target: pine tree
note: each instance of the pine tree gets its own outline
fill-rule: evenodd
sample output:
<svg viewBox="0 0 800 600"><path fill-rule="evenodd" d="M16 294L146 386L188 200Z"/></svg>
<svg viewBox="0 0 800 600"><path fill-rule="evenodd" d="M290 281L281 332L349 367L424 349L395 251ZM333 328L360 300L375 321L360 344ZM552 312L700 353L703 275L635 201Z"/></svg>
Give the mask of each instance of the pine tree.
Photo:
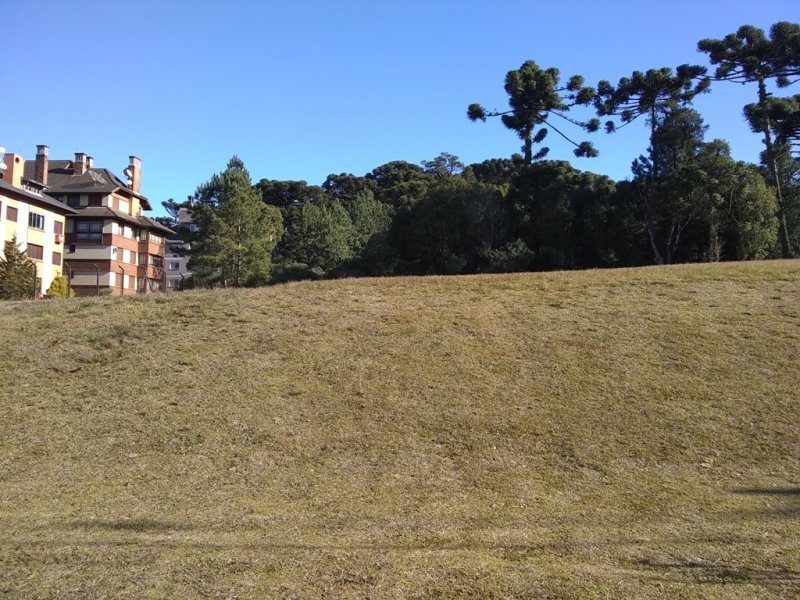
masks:
<svg viewBox="0 0 800 600"><path fill-rule="evenodd" d="M17 245L16 236L10 241L6 242L4 248L4 257L0 259L0 299L11 300L31 299L34 290L35 264Z"/></svg>
<svg viewBox="0 0 800 600"><path fill-rule="evenodd" d="M196 195L197 203L192 210L193 221L199 228L199 232L190 240L192 244L192 256L189 263L196 281L201 284L238 287L261 284L268 282L271 260L271 253L283 233L282 217L278 208L264 203L258 190L252 186L249 174L241 160L234 156L229 162L226 170L198 188Z"/></svg>

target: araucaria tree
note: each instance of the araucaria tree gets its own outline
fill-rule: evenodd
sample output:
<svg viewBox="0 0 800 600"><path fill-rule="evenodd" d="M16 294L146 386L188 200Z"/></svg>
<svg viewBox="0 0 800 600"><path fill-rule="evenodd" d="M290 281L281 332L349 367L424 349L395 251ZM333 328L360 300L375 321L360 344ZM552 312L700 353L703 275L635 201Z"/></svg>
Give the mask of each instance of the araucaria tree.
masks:
<svg viewBox="0 0 800 600"><path fill-rule="evenodd" d="M15 237L10 241L6 241L4 247L4 255L0 260L0 299L9 300L17 300L28 299L33 296L35 272L34 262L19 248Z"/></svg>
<svg viewBox="0 0 800 600"><path fill-rule="evenodd" d="M200 186L195 195L197 201L192 211L193 221L200 229L192 240L192 255L189 266L198 285L217 285L237 287L262 284L268 281L271 262L271 253L283 234L282 216L278 208L264 203L258 190L252 186L249 174L241 160L235 155L229 162L225 171L212 177L210 181Z"/></svg>
<svg viewBox="0 0 800 600"><path fill-rule="evenodd" d="M606 121L605 126L609 133L636 120L643 115L647 119L652 137L660 117L677 108L688 106L696 95L708 91L709 85L705 67L688 65L679 65L673 74L672 68L650 69L646 72L634 71L631 76L621 78L616 86L605 80L599 82L597 94L593 100L599 116L618 116L623 125L619 126L612 120Z"/></svg>
<svg viewBox="0 0 800 600"><path fill-rule="evenodd" d="M686 218L693 213L685 204L685 199L675 203L665 203L661 191L667 181L675 181L676 167L676 157L688 158L693 154L685 148L702 141L702 122L695 122L699 115L684 112L695 96L708 90L709 84L705 68L700 66L680 65L673 74L672 68L651 69L645 72L636 71L629 77L622 77L616 86L607 81L600 81L594 103L598 115L602 117L614 116L620 119L623 127L644 116L650 128L650 144L647 157L642 156L634 163L635 185L641 212L654 260L658 264L669 263L679 242L682 230L687 224ZM619 128L613 119L604 123L609 134ZM664 218L666 207L668 225L665 233L659 223ZM678 143L678 148L669 157L665 155L672 148L671 143ZM658 238L663 236L665 240L661 243ZM684 194L672 195L685 198Z"/></svg>
<svg viewBox="0 0 800 600"><path fill-rule="evenodd" d="M549 151L549 147L543 147L534 155L532 145L541 143L551 129L575 146L574 152L576 156L592 157L597 155L597 151L589 141L576 142L553 124L554 117L590 131L596 130L598 123L594 120L588 123L583 123L565 115L569 109L577 105L587 105L592 102L595 92L593 88L584 86L584 79L579 75L572 76L565 86L559 86L560 77L558 69L553 67L543 70L534 61L528 60L517 70L508 71L505 79L505 89L509 96L510 111L488 111L477 102L468 106L467 115L470 120L475 121L499 116L506 127L516 132L523 141L524 162L528 164L545 157Z"/></svg>
<svg viewBox="0 0 800 600"><path fill-rule="evenodd" d="M763 134L764 150L763 161L768 170L777 195L780 245L783 257L790 257L792 253L786 215L787 208L782 187L783 174L780 169L780 156L783 150L777 140L776 124L773 120L774 112L770 108L770 93L767 88L767 83L773 81L780 87L786 87L794 83L793 78L800 77L800 25L787 22L778 22L771 27L769 37L759 28L749 25L742 26L736 32L719 39L703 39L698 44L698 49L708 54L712 64L717 65L715 79L745 84L757 83L757 104L748 106L747 116L752 128Z"/></svg>

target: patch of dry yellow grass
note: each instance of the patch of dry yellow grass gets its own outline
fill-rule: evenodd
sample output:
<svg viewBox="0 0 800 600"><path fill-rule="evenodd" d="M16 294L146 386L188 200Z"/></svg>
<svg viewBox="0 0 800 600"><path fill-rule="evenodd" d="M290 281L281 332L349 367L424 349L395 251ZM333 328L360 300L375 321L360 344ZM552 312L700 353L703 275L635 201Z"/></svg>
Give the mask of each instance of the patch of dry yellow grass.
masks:
<svg viewBox="0 0 800 600"><path fill-rule="evenodd" d="M798 419L800 339L800 261L784 261L624 270L470 277L355 280L292 284L267 289L201 292L123 299L3 304L0 313L0 593L11 598L359 598L786 597L800 592L800 426Z"/></svg>

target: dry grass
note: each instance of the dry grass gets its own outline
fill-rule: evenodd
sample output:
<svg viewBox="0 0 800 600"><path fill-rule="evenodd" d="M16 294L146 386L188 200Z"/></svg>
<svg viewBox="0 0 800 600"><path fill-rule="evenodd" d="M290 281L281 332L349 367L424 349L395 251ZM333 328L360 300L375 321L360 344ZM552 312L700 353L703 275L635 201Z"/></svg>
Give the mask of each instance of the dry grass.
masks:
<svg viewBox="0 0 800 600"><path fill-rule="evenodd" d="M800 373L800 261L777 262L505 276L355 280L294 284L259 290L196 292L168 296L3 304L0 317L0 598L782 598L800 595Z"/></svg>

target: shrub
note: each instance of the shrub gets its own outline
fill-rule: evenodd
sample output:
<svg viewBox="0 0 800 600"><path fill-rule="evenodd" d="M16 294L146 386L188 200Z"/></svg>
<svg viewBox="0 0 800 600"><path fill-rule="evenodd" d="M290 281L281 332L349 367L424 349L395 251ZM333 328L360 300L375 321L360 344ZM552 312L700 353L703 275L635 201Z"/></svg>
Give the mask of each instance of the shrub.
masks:
<svg viewBox="0 0 800 600"><path fill-rule="evenodd" d="M68 282L63 276L57 276L46 291L45 298L50 299L58 299L71 298L75 296L74 290L69 287Z"/></svg>

